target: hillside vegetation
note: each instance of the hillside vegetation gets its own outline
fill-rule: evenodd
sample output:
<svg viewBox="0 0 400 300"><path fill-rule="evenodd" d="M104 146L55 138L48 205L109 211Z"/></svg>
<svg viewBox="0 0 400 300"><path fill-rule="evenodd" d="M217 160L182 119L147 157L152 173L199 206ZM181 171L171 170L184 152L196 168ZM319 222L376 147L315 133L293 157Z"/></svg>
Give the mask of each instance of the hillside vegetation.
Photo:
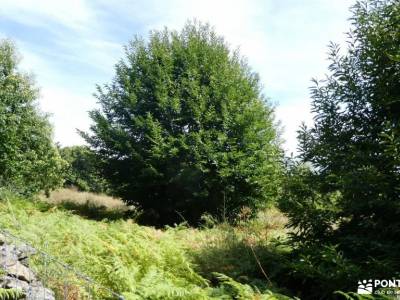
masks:
<svg viewBox="0 0 400 300"><path fill-rule="evenodd" d="M97 88L98 108L88 113L93 122L88 132L80 132L89 146L62 147L52 142L52 129L46 117L38 108L38 91L34 82L18 68L18 53L13 43L7 40L0 40L0 226L92 277L98 284L91 283L47 257L34 256L32 263L44 284L59 293L68 293L68 299L115 299L110 290L123 295L127 299L289 299L369 299L400 294L400 286L376 283L371 295L364 296L354 293L369 279L399 279L400 243L400 2L396 0L361 0L353 5L346 50L332 43L329 48L329 67L325 79L313 81L310 97L314 121L309 127L303 126L298 131L299 153L297 157L284 157L281 147L280 128L275 121L273 106L264 95L262 82L243 57L207 24L189 22L180 30L151 31L148 38L135 38L125 49L125 55L115 67L113 81ZM11 292L0 288L0 294Z"/></svg>
<svg viewBox="0 0 400 300"><path fill-rule="evenodd" d="M49 253L93 278L96 282L121 294L127 299L290 299L269 290L274 288L258 271L257 261L250 247L256 248L267 245L267 240L280 236L285 219L276 211L265 212L274 217L264 224L253 221L252 227L259 227L257 231L232 227L226 224L221 224L209 229L195 229L182 225L161 230L136 224L132 219L123 220L123 212L118 216L122 218L116 221L116 213L113 209L116 200L111 198L106 201L101 197L91 194L94 207L102 207L109 203L112 221L105 219L101 221L91 220L90 215L80 216L87 208L80 206L79 197L88 197L89 193L79 194L75 191L64 190L53 194L55 198L45 202L35 199L25 199L3 191L0 196L0 226L31 242L35 246ZM38 272L47 278L50 287L61 292L62 287L67 285L72 299L79 299L87 292L83 283L70 272L60 273L58 266L47 262L46 269L44 260L34 259ZM108 293L98 287L91 287L96 299L107 299ZM71 206L62 206L59 199L61 193L70 202L79 201L71 212ZM222 274L224 273L239 279L242 284ZM97 205L94 199L101 199L101 204ZM254 277L247 277L250 269Z"/></svg>

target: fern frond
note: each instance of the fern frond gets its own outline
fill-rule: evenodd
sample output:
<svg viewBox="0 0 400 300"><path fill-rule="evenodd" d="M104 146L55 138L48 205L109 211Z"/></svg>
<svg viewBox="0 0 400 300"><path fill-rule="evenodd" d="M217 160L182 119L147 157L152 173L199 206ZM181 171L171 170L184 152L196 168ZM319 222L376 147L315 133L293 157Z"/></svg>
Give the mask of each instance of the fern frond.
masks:
<svg viewBox="0 0 400 300"><path fill-rule="evenodd" d="M19 289L8 289L0 288L0 300L15 300L22 299L23 296L24 298L24 293Z"/></svg>

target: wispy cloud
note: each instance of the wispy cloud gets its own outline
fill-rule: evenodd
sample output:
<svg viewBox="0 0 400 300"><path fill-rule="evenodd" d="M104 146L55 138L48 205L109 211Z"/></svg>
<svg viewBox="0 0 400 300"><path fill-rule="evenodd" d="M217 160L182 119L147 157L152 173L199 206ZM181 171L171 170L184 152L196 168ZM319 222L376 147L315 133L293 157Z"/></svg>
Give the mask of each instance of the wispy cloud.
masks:
<svg viewBox="0 0 400 300"><path fill-rule="evenodd" d="M3 0L0 9L2 17L30 26L38 26L45 27L49 30L52 30L49 25L54 24L76 30L87 30L88 26L94 19L94 15L85 1L81 0L58 1L46 0L39 0L35 1L23 0Z"/></svg>
<svg viewBox="0 0 400 300"><path fill-rule="evenodd" d="M122 48L135 34L146 35L149 30L167 27L179 30L188 19L195 19L212 24L220 34L224 35L233 48L240 48L241 53L247 57L250 64L261 76L265 94L278 104L277 116L285 127L285 147L290 153L296 150L295 132L302 120L310 122L308 89L311 77L324 75L326 68L326 46L330 40L342 42L348 26L349 8L353 0L284 0L249 0L190 1L186 0L139 0L99 1L79 0L60 1L42 0L3 0L0 9L0 36L8 36L15 39L25 59L23 67L36 73L39 84L42 88L42 107L53 114L52 120L56 131L55 139L65 145L83 142L76 134L75 128L86 129L90 121L86 113L96 102L92 95L95 84L108 82L114 73L113 66L122 55Z"/></svg>

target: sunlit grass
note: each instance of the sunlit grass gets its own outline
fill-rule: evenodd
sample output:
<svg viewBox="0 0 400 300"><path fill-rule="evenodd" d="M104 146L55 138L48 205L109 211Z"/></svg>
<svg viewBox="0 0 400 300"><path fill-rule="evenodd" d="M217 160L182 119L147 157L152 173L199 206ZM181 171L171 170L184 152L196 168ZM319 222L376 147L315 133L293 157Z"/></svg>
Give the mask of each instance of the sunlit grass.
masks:
<svg viewBox="0 0 400 300"><path fill-rule="evenodd" d="M244 225L233 227L226 224L216 224L210 228L195 229L182 225L175 228L158 229L138 225L133 219L119 219L103 221L96 221L76 215L76 211L66 210L61 204L66 197L74 195L74 201L87 201L87 195L67 190L58 192L50 196L48 202L28 200L4 193L0 195L0 226L28 240L35 246L49 253L86 274L102 285L124 295L126 300L131 299L275 299L268 290L275 287L268 283L260 272L254 256L249 251L249 244L261 258L268 250L268 243L264 238L265 234L259 235L255 231L265 226L255 221L247 230ZM60 290L67 285L76 293L84 296L85 290L81 281L74 279L73 275L64 273L55 265L50 272L50 279L46 280L51 288ZM280 222L284 220L275 211L263 230L274 232L276 236L283 234ZM224 273L244 283L255 284L260 288L261 292L254 291L250 286L227 280L213 272ZM97 203L111 204L112 208L120 207L117 200L109 198L98 198L88 195L94 199L103 199ZM43 262L36 258L34 267L40 272L44 273ZM107 294L94 287L97 299L107 299ZM234 282L235 288L230 287Z"/></svg>

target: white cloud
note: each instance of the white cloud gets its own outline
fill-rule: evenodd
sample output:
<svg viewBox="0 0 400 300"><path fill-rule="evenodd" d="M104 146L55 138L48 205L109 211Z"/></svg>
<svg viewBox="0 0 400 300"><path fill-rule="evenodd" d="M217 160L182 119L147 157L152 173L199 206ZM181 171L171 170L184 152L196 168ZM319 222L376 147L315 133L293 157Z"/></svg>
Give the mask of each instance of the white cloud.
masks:
<svg viewBox="0 0 400 300"><path fill-rule="evenodd" d="M313 123L310 104L310 101L295 101L292 103L283 104L279 106L275 109L277 119L282 121L283 130L284 130L282 138L284 139L284 149L289 156L292 152L295 156L297 153L297 130L299 130L300 126L303 122L308 126L309 126Z"/></svg>
<svg viewBox="0 0 400 300"><path fill-rule="evenodd" d="M55 1L49 0L37 0L33 1L29 0L2 0L0 10L0 15L20 22L32 26L43 26L48 27L48 22L51 21L76 30L84 30L94 19L93 14L87 5L86 1L82 0Z"/></svg>
<svg viewBox="0 0 400 300"><path fill-rule="evenodd" d="M95 100L90 96L77 95L66 90L56 87L46 87L41 89L41 97L40 99L41 109L46 112L51 112L50 117L50 122L55 125L54 136L54 140L61 143L64 146L68 146L85 143L84 141L77 133L77 129L88 131L89 127L88 118L88 111L93 109L95 105Z"/></svg>
<svg viewBox="0 0 400 300"><path fill-rule="evenodd" d="M348 7L353 4L353 0L283 0L217 0L171 0L167 1L155 0L140 1L122 0L115 1L101 0L96 1L82 0L56 1L48 0L3 0L0 7L0 17L9 20L30 26L30 30L43 27L54 35L52 42L60 49L57 53L39 40L35 44L41 51L33 49L25 40L17 41L21 46L21 51L26 59L24 67L35 72L44 94L42 102L43 109L53 113L52 119L55 125L56 136L63 144L80 143L80 139L75 132L75 127L87 128L90 120L85 112L96 104L89 91L94 91L94 83L103 83L111 77L114 72L112 67L122 54L122 47L119 43L126 43L136 34L142 34L151 29L160 29L166 26L173 29L180 29L187 20L193 18L214 25L217 32L224 35L233 48L239 47L242 54L248 57L249 63L260 75L267 96L271 97L273 102L278 102L277 116L285 127L286 148L288 152L296 152L296 131L301 120L310 121L308 89L311 77L320 77L327 71L326 46L330 40L343 42L349 24L346 20L349 16ZM56 65L52 60L56 60L61 65Z"/></svg>

